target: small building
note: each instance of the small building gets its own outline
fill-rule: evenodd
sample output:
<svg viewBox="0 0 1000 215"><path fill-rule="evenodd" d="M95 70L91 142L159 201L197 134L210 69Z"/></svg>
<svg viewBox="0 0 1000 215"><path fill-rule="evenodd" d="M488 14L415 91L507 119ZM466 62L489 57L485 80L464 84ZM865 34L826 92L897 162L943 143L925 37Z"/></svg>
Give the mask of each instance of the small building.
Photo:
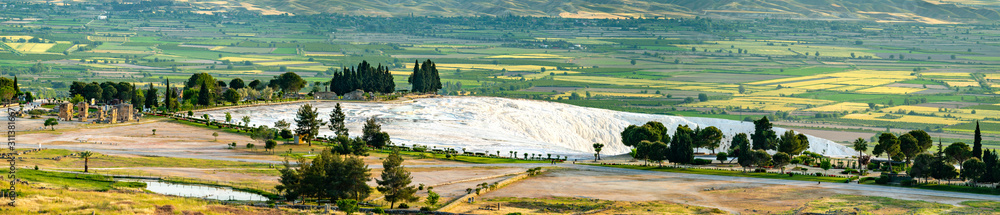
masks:
<svg viewBox="0 0 1000 215"><path fill-rule="evenodd" d="M334 92L317 92L313 94L313 98L319 100L333 100L338 98L338 95Z"/></svg>
<svg viewBox="0 0 1000 215"><path fill-rule="evenodd" d="M355 90L344 95L343 99L346 100L365 100L364 92L362 90L358 89Z"/></svg>

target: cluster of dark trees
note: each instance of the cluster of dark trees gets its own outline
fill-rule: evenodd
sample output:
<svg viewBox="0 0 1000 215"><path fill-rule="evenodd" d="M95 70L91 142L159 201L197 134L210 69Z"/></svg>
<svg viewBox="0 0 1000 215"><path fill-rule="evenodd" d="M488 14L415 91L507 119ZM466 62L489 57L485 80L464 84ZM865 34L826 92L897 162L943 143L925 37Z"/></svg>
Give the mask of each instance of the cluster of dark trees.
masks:
<svg viewBox="0 0 1000 215"><path fill-rule="evenodd" d="M332 148L328 148L310 162L303 158L298 159L298 168L293 167L286 159L279 179L280 185L275 186L286 200L292 201L301 197L306 197L320 199L327 199L333 202L344 199L351 199L359 202L367 198L373 190L367 183L371 178L370 168L366 165L361 157L354 155L340 155ZM413 194L418 190L411 185L412 179L409 172L401 165L403 160L398 151L394 151L383 162L383 169L380 179L376 179L377 190L385 195L385 199L390 202L390 208L394 207L396 202L408 202L415 201L419 198Z"/></svg>
<svg viewBox="0 0 1000 215"><path fill-rule="evenodd" d="M666 127L660 122L651 121L641 126L631 125L621 132L623 143L627 146L635 148L634 157L659 163L665 160L675 163L684 164L688 164L694 162L694 148L703 148L714 149L718 147L723 136L722 131L715 127L697 128L693 130L685 125L679 125L675 131L673 137L669 135Z"/></svg>
<svg viewBox="0 0 1000 215"><path fill-rule="evenodd" d="M433 62L428 59L422 65L418 62L415 62L412 73L408 80L412 87L410 92L421 93L432 93L436 92L442 88L438 71L434 62Z"/></svg>
<svg viewBox="0 0 1000 215"><path fill-rule="evenodd" d="M286 160L279 179L280 185L275 186L286 200L291 201L303 197L308 197L320 199L328 199L332 201L343 199L352 199L360 201L368 197L372 191L371 187L365 183L371 180L370 169L359 156L337 154L329 147L310 162L303 158L298 159L298 168L294 167Z"/></svg>
<svg viewBox="0 0 1000 215"><path fill-rule="evenodd" d="M162 93L163 99L161 103L159 90L149 84L146 90L136 88L133 84L125 82L116 83L112 82L97 83L73 82L69 90L71 96L80 101L92 99L106 103L119 102L127 102L151 109L163 106L168 110L178 110L181 104L180 97L194 105L209 106L219 104L226 101L235 102L241 100L236 90L247 88L261 90L268 87L281 90L290 93L297 92L306 86L306 81L293 72L288 72L275 77L266 84L258 80L254 80L247 84L241 79L237 78L227 82L221 81L206 73L193 74L185 83L181 91L172 86L168 78L165 83L167 89Z"/></svg>
<svg viewBox="0 0 1000 215"><path fill-rule="evenodd" d="M388 67L385 67L380 64L376 67L372 67L367 61L363 61L356 67L348 68L344 68L340 71L333 71L333 77L330 82L330 91L334 92L339 95L343 95L357 89L361 89L365 92L391 93L395 91L395 85L392 74L390 72Z"/></svg>
<svg viewBox="0 0 1000 215"><path fill-rule="evenodd" d="M931 136L923 130L913 130L897 137L897 136L891 133L883 133L878 136L878 143L873 147L872 154L878 157L884 154L888 158L894 161L905 161L909 163L919 154L926 151L932 147L934 142Z"/></svg>
<svg viewBox="0 0 1000 215"><path fill-rule="evenodd" d="M136 89L134 84L126 82L117 82L119 83L110 82L96 83L98 82L87 83L74 81L71 85L69 90L70 94L74 97L73 102L79 102L84 99L88 101L92 99L106 103L125 103L144 104L146 98L144 91Z"/></svg>
<svg viewBox="0 0 1000 215"><path fill-rule="evenodd" d="M33 100L32 96L31 96L30 92L26 92L22 93L19 88L16 75L13 80L5 77L0 77L0 99L9 100L16 98L24 94L25 100Z"/></svg>

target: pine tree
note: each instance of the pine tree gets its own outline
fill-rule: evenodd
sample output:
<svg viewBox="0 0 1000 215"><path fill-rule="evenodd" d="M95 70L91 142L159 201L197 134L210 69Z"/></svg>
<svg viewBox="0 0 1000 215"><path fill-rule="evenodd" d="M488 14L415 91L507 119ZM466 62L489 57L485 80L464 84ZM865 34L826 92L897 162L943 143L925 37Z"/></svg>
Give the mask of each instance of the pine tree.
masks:
<svg viewBox="0 0 1000 215"><path fill-rule="evenodd" d="M295 121L297 127L295 130L296 134L298 135L311 146L311 142L313 138L315 138L322 123L317 120L318 112L317 114L317 109L315 109L308 103L301 106L297 113Z"/></svg>
<svg viewBox="0 0 1000 215"><path fill-rule="evenodd" d="M974 142L973 146L972 155L973 156L977 158L983 159L982 140L980 129L979 121L977 121L976 124L976 128L974 132Z"/></svg>
<svg viewBox="0 0 1000 215"><path fill-rule="evenodd" d="M777 137L776 133L772 128L772 122L771 124L766 116L754 121L755 129L754 133L749 136L753 141L752 149L759 149L772 150L777 148Z"/></svg>
<svg viewBox="0 0 1000 215"><path fill-rule="evenodd" d="M348 136L348 129L346 128L345 121L346 117L342 110L340 103L337 103L334 110L330 116L330 121L329 128L337 134L337 136Z"/></svg>
<svg viewBox="0 0 1000 215"><path fill-rule="evenodd" d="M378 185L377 190L385 195L385 199L390 202L390 209L394 208L396 202L402 201L407 202L415 201L418 198L413 194L418 190L413 186L411 186L412 178L407 170L401 166L403 159L400 155L398 150L396 150L383 161L383 170L381 175L381 179L375 179Z"/></svg>

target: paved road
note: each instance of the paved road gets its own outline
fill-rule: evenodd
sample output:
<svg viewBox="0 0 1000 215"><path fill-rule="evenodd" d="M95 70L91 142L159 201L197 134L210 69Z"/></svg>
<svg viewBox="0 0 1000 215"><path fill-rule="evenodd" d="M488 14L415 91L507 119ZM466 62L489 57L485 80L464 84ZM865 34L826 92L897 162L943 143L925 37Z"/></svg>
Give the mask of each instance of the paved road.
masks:
<svg viewBox="0 0 1000 215"><path fill-rule="evenodd" d="M410 167L442 167L447 168L470 167L518 167L523 168L546 167L560 167L581 170L608 172L622 174L645 175L654 175L699 180L733 181L735 182L780 185L819 187L837 190L851 190L879 194L883 196L887 194L918 195L938 197L1000 201L1000 195L991 195L953 192L899 187L845 183L829 183L817 184L817 182L776 179L707 175L669 172L649 171L597 166L571 164L565 163L560 164L538 163L506 163L504 164L453 164L431 165L414 165ZM190 155L175 152L155 153L145 151L127 150L94 149L90 148L61 145L44 146L48 148L74 150L79 151L88 150L104 154L124 154L146 156L154 156L201 159L230 161L281 164L281 161L250 159L242 159L223 157L201 154ZM381 164L374 164L368 166L374 169L381 169Z"/></svg>

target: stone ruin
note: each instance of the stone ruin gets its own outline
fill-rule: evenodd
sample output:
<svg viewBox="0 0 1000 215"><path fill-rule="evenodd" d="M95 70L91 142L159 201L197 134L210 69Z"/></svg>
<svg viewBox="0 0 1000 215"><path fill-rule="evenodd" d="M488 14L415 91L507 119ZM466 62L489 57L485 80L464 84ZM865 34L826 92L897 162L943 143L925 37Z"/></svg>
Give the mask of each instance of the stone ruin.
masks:
<svg viewBox="0 0 1000 215"><path fill-rule="evenodd" d="M117 123L118 119L118 115L117 110L119 109L113 108L112 108L108 110L108 122L112 124Z"/></svg>
<svg viewBox="0 0 1000 215"><path fill-rule="evenodd" d="M68 102L59 105L59 109L58 116L59 119L65 121L72 121L73 117L73 104Z"/></svg>
<svg viewBox="0 0 1000 215"><path fill-rule="evenodd" d="M365 100L364 92L362 90L358 89L357 89L353 91L345 94L343 97L344 100Z"/></svg>
<svg viewBox="0 0 1000 215"><path fill-rule="evenodd" d="M117 120L117 121L122 122L128 122L133 121L135 115L133 107L131 104L118 104L120 105L116 105L114 109L116 114L118 115Z"/></svg>
<svg viewBox="0 0 1000 215"><path fill-rule="evenodd" d="M99 106L97 108L97 114L96 118L98 122L104 122L106 119L104 108L105 107Z"/></svg>
<svg viewBox="0 0 1000 215"><path fill-rule="evenodd" d="M85 102L81 102L77 104L79 114L78 117L80 122L85 122L88 120L89 114L89 104Z"/></svg>

